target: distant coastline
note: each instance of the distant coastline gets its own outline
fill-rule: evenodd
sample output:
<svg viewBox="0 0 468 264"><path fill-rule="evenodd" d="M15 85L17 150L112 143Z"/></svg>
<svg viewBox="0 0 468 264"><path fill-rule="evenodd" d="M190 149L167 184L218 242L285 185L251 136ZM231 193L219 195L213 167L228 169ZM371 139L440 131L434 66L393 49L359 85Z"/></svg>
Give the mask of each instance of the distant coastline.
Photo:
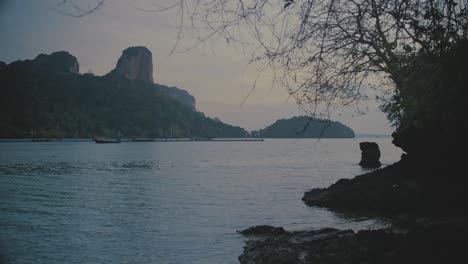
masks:
<svg viewBox="0 0 468 264"><path fill-rule="evenodd" d="M248 137L244 138L218 138L204 139L182 138L156 138L146 141L149 142L247 142L245 141L251 142L255 142L264 141L263 138L251 138ZM93 138L79 138L75 139L71 138L59 139L51 138L40 142L51 142L55 143L68 142L94 142ZM37 143L33 139L29 138L19 138L17 139L0 139L0 143L24 142ZM123 139L119 139L123 142L138 142L131 138L125 138Z"/></svg>
<svg viewBox="0 0 468 264"><path fill-rule="evenodd" d="M297 116L287 119L279 119L272 124L264 128L257 131L252 131L251 134L256 137L271 138L355 138L355 133L351 128L340 122L331 120L314 118L309 116Z"/></svg>

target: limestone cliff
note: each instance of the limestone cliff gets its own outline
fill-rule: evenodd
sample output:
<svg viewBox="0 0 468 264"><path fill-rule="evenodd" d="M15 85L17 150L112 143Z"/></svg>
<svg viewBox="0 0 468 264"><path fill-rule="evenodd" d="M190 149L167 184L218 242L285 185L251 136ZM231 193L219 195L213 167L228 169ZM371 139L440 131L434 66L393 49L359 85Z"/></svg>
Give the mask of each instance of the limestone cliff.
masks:
<svg viewBox="0 0 468 264"><path fill-rule="evenodd" d="M142 81L148 83L153 83L153 66L152 55L151 51L144 47L139 46L137 47L130 47L124 50L121 56L118 61L115 69L111 71L110 75L123 77L127 79L133 80L137 80Z"/></svg>

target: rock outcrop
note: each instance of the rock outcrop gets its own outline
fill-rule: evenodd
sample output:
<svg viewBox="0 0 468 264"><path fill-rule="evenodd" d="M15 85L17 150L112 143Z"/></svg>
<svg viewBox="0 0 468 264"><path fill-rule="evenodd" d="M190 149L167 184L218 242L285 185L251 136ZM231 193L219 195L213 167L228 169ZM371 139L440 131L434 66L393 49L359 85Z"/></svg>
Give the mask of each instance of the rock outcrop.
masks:
<svg viewBox="0 0 468 264"><path fill-rule="evenodd" d="M257 236L262 235L276 235L281 234L285 232L284 228L280 227L276 227L265 225L261 225L259 226L255 226L239 231L240 234L248 236L251 235Z"/></svg>
<svg viewBox="0 0 468 264"><path fill-rule="evenodd" d="M107 76L108 77L116 79L123 78L126 80L136 80L147 84L154 85L158 93L189 107L191 110L196 111L196 105L195 98L186 91L175 87L171 87L154 83L153 76L153 64L151 51L145 47L138 46L136 47L130 47L124 50L120 58L119 58L115 69L110 72Z"/></svg>
<svg viewBox="0 0 468 264"><path fill-rule="evenodd" d="M58 51L60 52L55 52L49 55L45 54L39 54L34 60L14 61L6 67L13 69L20 69L38 73L45 73L43 72L58 74L79 74L79 64L76 57L65 51Z"/></svg>
<svg viewBox="0 0 468 264"><path fill-rule="evenodd" d="M361 153L361 160L359 164L361 166L365 168L377 168L381 166L380 157L381 155L378 144L374 142L362 142L358 145L360 145Z"/></svg>
<svg viewBox="0 0 468 264"><path fill-rule="evenodd" d="M343 263L452 263L459 262L458 258L465 258L464 248L468 240L468 230L466 225L458 226L444 224L446 225L434 225L405 230L391 228L378 230L362 230L358 232L328 228L312 231L304 231L263 234L247 241L242 255L238 258L241 264L320 264Z"/></svg>
<svg viewBox="0 0 468 264"><path fill-rule="evenodd" d="M394 164L351 179L341 179L327 188L315 188L305 193L302 199L309 206L325 207L343 212L363 213L373 215L378 214L382 215L403 214L468 216L468 210L464 201L468 198L466 190L466 181L454 181L452 177L443 177L430 167L413 167L412 162L403 155L402 160Z"/></svg>
<svg viewBox="0 0 468 264"><path fill-rule="evenodd" d="M139 47L130 47L124 50L122 54L117 63L116 68L109 73L109 75L114 76L123 77L130 80L137 80L152 84L153 82L153 67L152 54L150 50L145 47L137 46Z"/></svg>

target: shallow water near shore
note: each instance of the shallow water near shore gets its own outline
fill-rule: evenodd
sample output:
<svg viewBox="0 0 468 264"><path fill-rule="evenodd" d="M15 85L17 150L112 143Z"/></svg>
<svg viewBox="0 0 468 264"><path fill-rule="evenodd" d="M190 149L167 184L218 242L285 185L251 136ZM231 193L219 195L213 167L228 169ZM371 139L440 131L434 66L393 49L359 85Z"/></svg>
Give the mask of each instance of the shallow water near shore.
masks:
<svg viewBox="0 0 468 264"><path fill-rule="evenodd" d="M267 139L263 142L238 142L128 143L99 145L91 142L33 143L28 142L0 143L0 251L8 263L238 263L237 258L242 252L244 238L235 232L254 225L265 224L283 227L288 230L305 230L329 227L344 229L362 229L383 227L386 223L379 220L339 215L324 209L306 206L301 200L303 193L311 188L328 186L341 178L350 178L368 171L357 166L360 159L359 141L374 141L379 144L382 154L381 162L385 165L391 164L399 159L402 151L392 146L390 137L379 138L329 139Z"/></svg>

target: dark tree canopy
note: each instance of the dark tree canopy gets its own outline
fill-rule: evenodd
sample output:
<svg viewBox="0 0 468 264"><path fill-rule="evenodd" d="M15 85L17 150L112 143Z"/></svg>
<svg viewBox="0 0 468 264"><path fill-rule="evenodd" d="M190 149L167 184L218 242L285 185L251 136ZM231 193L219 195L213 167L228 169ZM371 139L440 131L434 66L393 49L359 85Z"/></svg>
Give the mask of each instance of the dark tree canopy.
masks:
<svg viewBox="0 0 468 264"><path fill-rule="evenodd" d="M59 137L71 138L100 136L117 137L201 137L205 138L220 137L246 137L248 132L239 127L226 124L220 121L207 117L202 113L195 110L191 102L191 96L185 91L173 87L116 77L110 74L105 76L95 76L91 74L79 74L76 69L68 66L77 64L76 59L66 52L57 52L50 55L39 55L35 60L17 61L0 67L0 138Z"/></svg>
<svg viewBox="0 0 468 264"><path fill-rule="evenodd" d="M256 137L271 138L354 138L355 135L353 130L342 123L334 121L317 119L311 119L306 116L297 116L287 119L281 119L268 126L261 130L252 132Z"/></svg>

